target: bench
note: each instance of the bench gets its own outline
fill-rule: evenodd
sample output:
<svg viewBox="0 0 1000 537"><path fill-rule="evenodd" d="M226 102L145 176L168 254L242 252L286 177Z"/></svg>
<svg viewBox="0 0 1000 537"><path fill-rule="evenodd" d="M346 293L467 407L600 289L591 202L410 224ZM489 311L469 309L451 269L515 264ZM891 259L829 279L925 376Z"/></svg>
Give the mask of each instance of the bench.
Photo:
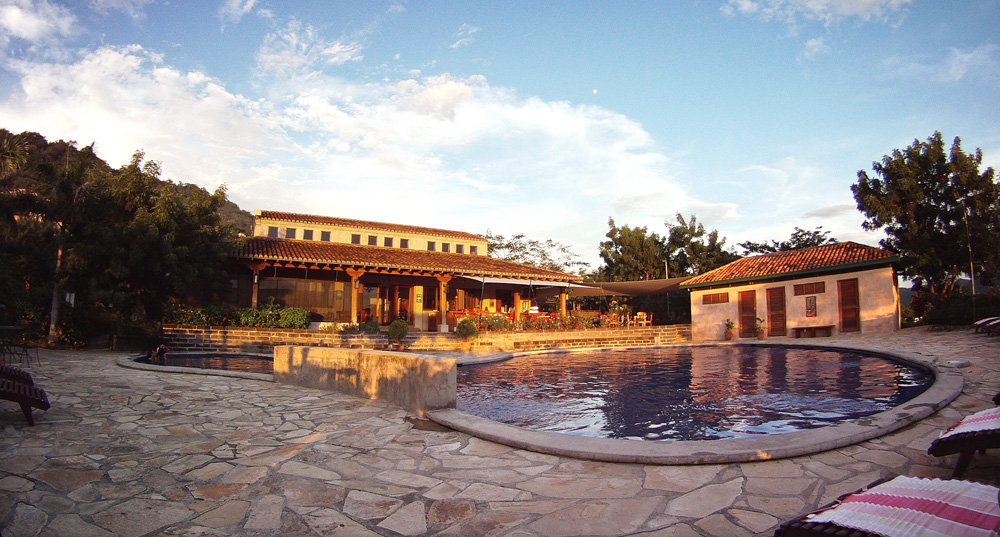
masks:
<svg viewBox="0 0 1000 537"><path fill-rule="evenodd" d="M4 365L0 365L0 379L7 379L23 383L29 385L29 386L34 384L33 379L29 372L16 367Z"/></svg>
<svg viewBox="0 0 1000 537"><path fill-rule="evenodd" d="M19 404L29 424L34 425L31 408L38 408L44 411L49 409L50 405L45 392L41 389L32 385L5 378L0 378L0 399L11 401Z"/></svg>
<svg viewBox="0 0 1000 537"><path fill-rule="evenodd" d="M823 326L810 326L792 327L791 330L793 337L798 338L805 337L809 338L818 337L831 337L833 333L834 325L827 325Z"/></svg>

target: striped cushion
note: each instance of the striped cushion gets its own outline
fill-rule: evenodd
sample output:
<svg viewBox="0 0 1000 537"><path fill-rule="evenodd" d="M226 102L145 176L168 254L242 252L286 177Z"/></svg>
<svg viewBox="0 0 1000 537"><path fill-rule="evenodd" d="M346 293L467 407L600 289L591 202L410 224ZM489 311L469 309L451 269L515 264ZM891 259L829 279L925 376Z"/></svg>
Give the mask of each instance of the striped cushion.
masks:
<svg viewBox="0 0 1000 537"><path fill-rule="evenodd" d="M941 434L940 438L946 438L953 435L964 433L976 432L990 430L1000 432L1000 407L996 407L977 412L966 417L946 431Z"/></svg>
<svg viewBox="0 0 1000 537"><path fill-rule="evenodd" d="M1000 535L1000 506L998 502L998 488L972 482L914 478L905 476L900 476L866 491L850 495L832 508L805 518L809 523L828 523L890 537L908 537L916 535L928 537L995 537Z"/></svg>

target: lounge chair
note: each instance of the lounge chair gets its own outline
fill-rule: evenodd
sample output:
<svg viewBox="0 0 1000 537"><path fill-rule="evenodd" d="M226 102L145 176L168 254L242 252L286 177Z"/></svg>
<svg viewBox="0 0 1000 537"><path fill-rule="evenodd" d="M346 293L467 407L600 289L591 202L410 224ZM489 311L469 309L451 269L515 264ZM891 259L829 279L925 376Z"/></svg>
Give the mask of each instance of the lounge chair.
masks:
<svg viewBox="0 0 1000 537"><path fill-rule="evenodd" d="M1000 406L977 412L966 417L940 435L938 439L934 440L928 450L928 454L939 457L958 453L959 457L953 476L960 479L968 467L976 451L984 452L988 449L1000 447ZM995 403L1000 404L1000 393L992 399Z"/></svg>
<svg viewBox="0 0 1000 537"><path fill-rule="evenodd" d="M1000 317L988 317L979 320L972 323L972 326L978 334L987 324L1000 320Z"/></svg>
<svg viewBox="0 0 1000 537"><path fill-rule="evenodd" d="M19 404L29 424L33 427L34 423L31 407L40 409L44 411L50 408L46 393L41 389L35 386L21 382L4 378L0 380L0 399L11 401Z"/></svg>
<svg viewBox="0 0 1000 537"><path fill-rule="evenodd" d="M13 366L0 365L0 379L6 379L24 383L28 385L34 385L33 379L29 372Z"/></svg>
<svg viewBox="0 0 1000 537"><path fill-rule="evenodd" d="M995 335L1000 334L1000 319L984 324L982 327L982 331L991 336Z"/></svg>
<svg viewBox="0 0 1000 537"><path fill-rule="evenodd" d="M1000 525L1000 505L997 487L966 481L916 478L905 476L898 476L889 480L880 480L859 491L842 496L835 502L815 512L804 515L784 523L774 533L775 537L822 536L862 537L932 536L993 536Z"/></svg>

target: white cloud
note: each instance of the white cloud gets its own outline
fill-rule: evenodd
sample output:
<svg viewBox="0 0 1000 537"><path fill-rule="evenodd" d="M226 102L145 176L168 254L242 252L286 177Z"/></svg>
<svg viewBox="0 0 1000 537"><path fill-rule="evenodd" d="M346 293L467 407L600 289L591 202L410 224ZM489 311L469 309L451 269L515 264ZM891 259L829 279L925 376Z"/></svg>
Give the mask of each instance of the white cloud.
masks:
<svg viewBox="0 0 1000 537"><path fill-rule="evenodd" d="M238 24L242 19L246 15L252 11L258 0L223 0L222 4L219 9L218 15L223 24Z"/></svg>
<svg viewBox="0 0 1000 537"><path fill-rule="evenodd" d="M795 25L801 20L816 21L829 24L848 18L858 18L864 21L879 21L890 24L898 24L906 14L904 7L912 0L730 0L720 8L727 16L743 15L768 20L775 20Z"/></svg>
<svg viewBox="0 0 1000 537"><path fill-rule="evenodd" d="M820 37L807 41L802 52L799 56L800 60L814 60L819 56L831 53L831 49L825 42L824 38Z"/></svg>
<svg viewBox="0 0 1000 537"><path fill-rule="evenodd" d="M264 77L287 77L293 75L307 76L321 71L327 66L337 66L363 59L361 44L354 42L326 41L311 25L303 25L300 21L292 19L284 29L267 34L257 56L257 65L258 75Z"/></svg>
<svg viewBox="0 0 1000 537"><path fill-rule="evenodd" d="M33 44L42 44L51 42L59 38L70 35L76 24L76 18L69 10L61 6L52 4L45 0L1 0L0 6L0 44L6 45L12 38L24 40Z"/></svg>
<svg viewBox="0 0 1000 537"><path fill-rule="evenodd" d="M452 49L457 49L469 45L474 42L474 38L472 36L476 34L480 31L480 27L471 26L467 24L463 24L459 29L455 36L458 39L449 47Z"/></svg>
<svg viewBox="0 0 1000 537"><path fill-rule="evenodd" d="M984 44L972 49L965 50L954 47L950 47L946 56L937 58L918 57L902 58L890 58L884 62L884 76L891 78L934 80L944 83L954 83L968 78L989 77L995 75L998 71L1000 47L994 44Z"/></svg>
<svg viewBox="0 0 1000 537"><path fill-rule="evenodd" d="M105 13L109 11L120 11L128 15L134 19L142 19L145 15L143 9L146 5L152 3L154 0L92 0L92 5L96 11Z"/></svg>

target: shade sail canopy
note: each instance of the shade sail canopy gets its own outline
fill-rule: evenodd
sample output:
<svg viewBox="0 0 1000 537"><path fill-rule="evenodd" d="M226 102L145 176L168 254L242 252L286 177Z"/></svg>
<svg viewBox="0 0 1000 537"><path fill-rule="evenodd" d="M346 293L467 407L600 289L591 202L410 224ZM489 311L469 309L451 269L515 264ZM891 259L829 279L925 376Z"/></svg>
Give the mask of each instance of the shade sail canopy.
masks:
<svg viewBox="0 0 1000 537"><path fill-rule="evenodd" d="M652 280L617 282L604 282L572 284L572 296L612 296L619 295L642 296L680 291L679 285L690 278L689 276L675 278Z"/></svg>

